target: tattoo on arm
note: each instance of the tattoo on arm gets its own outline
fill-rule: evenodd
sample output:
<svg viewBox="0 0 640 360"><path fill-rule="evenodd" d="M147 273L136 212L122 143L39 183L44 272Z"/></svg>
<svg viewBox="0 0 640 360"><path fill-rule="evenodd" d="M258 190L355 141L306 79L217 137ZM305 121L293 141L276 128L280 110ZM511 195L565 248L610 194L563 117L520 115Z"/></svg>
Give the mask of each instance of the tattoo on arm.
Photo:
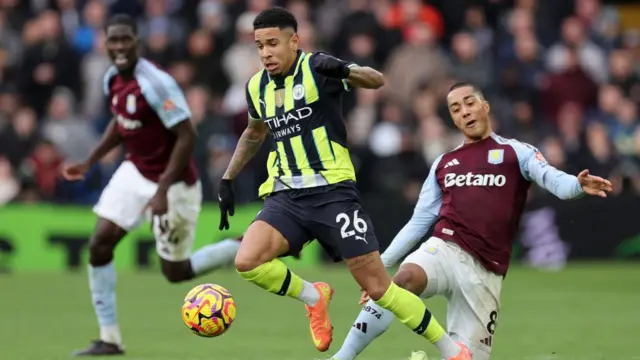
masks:
<svg viewBox="0 0 640 360"><path fill-rule="evenodd" d="M231 160L223 177L223 179L233 179L259 150L269 131L268 127L263 121L259 120L250 119L249 126L245 129L240 138L237 145Z"/></svg>
<svg viewBox="0 0 640 360"><path fill-rule="evenodd" d="M378 71L372 68L368 67L353 66L349 75L347 79L348 84L352 87L356 88L377 89L383 86L385 82L384 75Z"/></svg>

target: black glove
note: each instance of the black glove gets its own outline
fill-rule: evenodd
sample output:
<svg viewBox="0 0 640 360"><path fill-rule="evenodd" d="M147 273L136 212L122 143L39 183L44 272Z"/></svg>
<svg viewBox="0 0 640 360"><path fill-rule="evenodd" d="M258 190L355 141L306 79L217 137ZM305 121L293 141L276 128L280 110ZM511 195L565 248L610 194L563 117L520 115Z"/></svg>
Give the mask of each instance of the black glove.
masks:
<svg viewBox="0 0 640 360"><path fill-rule="evenodd" d="M323 53L319 53L315 55L314 64L314 69L320 74L330 78L340 79L344 79L348 78L351 70L348 66L349 64L344 61L327 54Z"/></svg>
<svg viewBox="0 0 640 360"><path fill-rule="evenodd" d="M233 216L235 212L235 202L233 189L232 184L232 180L222 179L219 186L219 191L218 195L220 212L221 212L220 217L219 230L229 229L229 225L228 216Z"/></svg>

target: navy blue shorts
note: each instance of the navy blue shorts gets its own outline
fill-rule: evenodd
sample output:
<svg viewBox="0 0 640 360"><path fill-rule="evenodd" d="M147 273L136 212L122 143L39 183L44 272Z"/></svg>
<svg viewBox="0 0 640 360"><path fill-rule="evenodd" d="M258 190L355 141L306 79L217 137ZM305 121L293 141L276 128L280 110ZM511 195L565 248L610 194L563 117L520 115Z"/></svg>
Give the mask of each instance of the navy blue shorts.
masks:
<svg viewBox="0 0 640 360"><path fill-rule="evenodd" d="M277 192L267 197L264 202L264 207L257 215L255 220L265 221L281 233L289 243L289 252L283 256L298 255L305 245L317 239L334 261L352 258L375 251L379 251L379 244L374 232L372 223L367 213L363 209L360 202L359 194L353 182L344 182L337 184L307 189L295 189Z"/></svg>

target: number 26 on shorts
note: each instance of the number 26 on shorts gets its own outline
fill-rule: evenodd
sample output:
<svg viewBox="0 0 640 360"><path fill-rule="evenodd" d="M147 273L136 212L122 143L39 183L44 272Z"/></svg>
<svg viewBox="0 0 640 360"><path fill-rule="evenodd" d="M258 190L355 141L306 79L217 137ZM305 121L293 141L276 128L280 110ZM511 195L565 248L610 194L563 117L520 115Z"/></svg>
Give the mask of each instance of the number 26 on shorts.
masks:
<svg viewBox="0 0 640 360"><path fill-rule="evenodd" d="M366 235L368 228L367 222L363 219L358 216L359 210L355 210L353 214L353 221L348 214L344 213L339 213L336 218L336 223L342 224L340 232L342 238L355 237L355 240L361 240L367 243Z"/></svg>

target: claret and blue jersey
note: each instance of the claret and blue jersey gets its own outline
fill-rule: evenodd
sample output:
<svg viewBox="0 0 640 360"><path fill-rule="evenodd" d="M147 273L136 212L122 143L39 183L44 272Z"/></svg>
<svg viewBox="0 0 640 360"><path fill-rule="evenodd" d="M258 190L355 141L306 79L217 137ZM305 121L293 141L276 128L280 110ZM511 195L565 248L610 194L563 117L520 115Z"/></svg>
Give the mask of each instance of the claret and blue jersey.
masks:
<svg viewBox="0 0 640 360"><path fill-rule="evenodd" d="M182 91L176 82L169 74L162 70L146 59L140 57L133 72L133 77L125 77L119 74L115 66L110 67L104 77L103 83L105 95L109 98L110 107L117 125L117 129L124 142L127 152L126 159L131 161L145 178L157 182L167 165L177 137L170 129L182 121L188 121L191 116L189 107ZM193 184L198 179L193 159L180 180Z"/></svg>
<svg viewBox="0 0 640 360"><path fill-rule="evenodd" d="M272 150L267 161L268 179L259 189L260 198L281 190L309 188L339 183L345 181L355 181L355 173L346 144L347 140L346 128L343 122L340 95L350 89L345 81L328 78L317 73L314 69L316 64L329 54L319 53L307 53L299 51L294 65L286 76L272 78L264 69L257 73L247 82L246 93L250 119L264 121L269 128L273 139Z"/></svg>
<svg viewBox="0 0 640 360"><path fill-rule="evenodd" d="M561 199L570 199L582 196L583 190L576 177L558 170L548 164L540 152L534 147L516 140L508 139L493 134L480 142L466 143L436 159L424 184L412 218L399 233L383 256L386 263L395 263L404 254L434 226L434 236L454 242L477 259L489 270L498 274L505 274L508 268L513 240L524 208L531 182L535 182Z"/></svg>

